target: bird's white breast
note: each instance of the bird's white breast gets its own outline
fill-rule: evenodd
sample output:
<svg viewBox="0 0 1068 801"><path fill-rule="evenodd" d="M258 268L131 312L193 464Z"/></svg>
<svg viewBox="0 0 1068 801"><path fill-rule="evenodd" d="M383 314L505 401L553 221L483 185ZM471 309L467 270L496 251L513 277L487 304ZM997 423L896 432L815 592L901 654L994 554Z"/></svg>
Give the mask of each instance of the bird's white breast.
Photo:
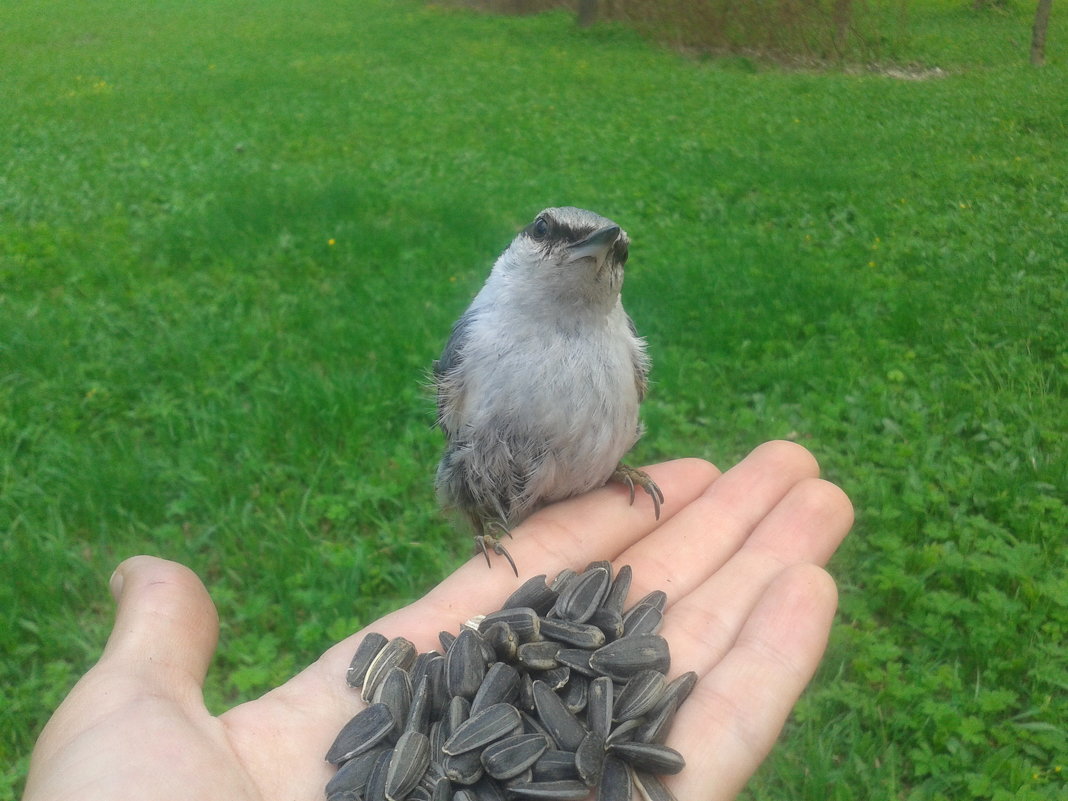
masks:
<svg viewBox="0 0 1068 801"><path fill-rule="evenodd" d="M511 431L510 441L489 444L498 451L490 459L505 460L512 450L522 460L538 453L537 467L527 478L526 495L538 505L603 485L639 435L638 411L639 399L634 367L642 346L632 333L619 303L607 314L578 320L568 315L566 328L547 316L520 313L498 300L482 307L470 332L463 357L465 366L463 407L457 414L461 439L479 439L480 432Z"/></svg>

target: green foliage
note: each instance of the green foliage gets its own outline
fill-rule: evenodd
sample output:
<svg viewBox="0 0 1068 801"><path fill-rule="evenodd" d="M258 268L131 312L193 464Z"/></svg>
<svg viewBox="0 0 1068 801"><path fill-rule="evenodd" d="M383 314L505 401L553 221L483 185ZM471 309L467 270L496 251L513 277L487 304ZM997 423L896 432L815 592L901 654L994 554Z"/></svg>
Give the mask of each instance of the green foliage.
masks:
<svg viewBox="0 0 1068 801"><path fill-rule="evenodd" d="M626 305L649 340L655 367L639 460L699 454L727 466L764 439L786 436L806 444L857 505L858 525L830 566L841 585L841 612L823 668L745 798L1050 799L1063 796L1068 755L1068 574L1064 560L1068 346L1068 135L1063 23L1054 20L1046 69L1026 69L1027 4L975 12L965 3L923 3L896 46L900 58L943 67L947 78L908 82L877 74L783 73L744 60L695 62L654 48L619 25L577 30L567 14L502 18L366 0L346 14L330 3L153 3L150 9L108 0L77 10L66 0L40 0L0 7L0 127L0 593L9 625L0 629L0 797L17 793L36 732L99 652L111 622L105 582L119 559L143 551L189 563L206 582L221 612L222 640L206 691L212 710L258 695L310 662L333 641L422 593L470 554L470 542L436 511L430 479L441 444L425 384L427 368L511 232L547 204L576 203L617 218L634 238Z"/></svg>

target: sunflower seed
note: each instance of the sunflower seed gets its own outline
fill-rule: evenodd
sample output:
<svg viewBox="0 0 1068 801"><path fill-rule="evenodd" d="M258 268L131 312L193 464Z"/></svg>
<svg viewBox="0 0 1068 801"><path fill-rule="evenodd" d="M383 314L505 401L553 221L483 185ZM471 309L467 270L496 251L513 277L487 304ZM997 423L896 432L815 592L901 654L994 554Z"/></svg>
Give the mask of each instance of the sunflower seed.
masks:
<svg viewBox="0 0 1068 801"><path fill-rule="evenodd" d="M408 731L400 736L390 759L385 786L385 794L387 801L402 801L418 783L430 763L429 741L425 735L418 732Z"/></svg>
<svg viewBox="0 0 1068 801"><path fill-rule="evenodd" d="M623 617L624 637L643 634L656 634L661 627L663 619L663 612L652 604L644 603L636 606Z"/></svg>
<svg viewBox="0 0 1068 801"><path fill-rule="evenodd" d="M443 721L443 725L449 737L458 730L462 724L468 720L470 716L470 702L465 698L461 696L454 696L450 701Z"/></svg>
<svg viewBox="0 0 1068 801"><path fill-rule="evenodd" d="M632 794L630 771L626 763L610 755L605 758L596 801L631 801Z"/></svg>
<svg viewBox="0 0 1068 801"><path fill-rule="evenodd" d="M480 779L483 775L483 769L480 758L480 754L476 749L459 754L447 754L442 763L447 779L455 784L471 785Z"/></svg>
<svg viewBox="0 0 1068 801"><path fill-rule="evenodd" d="M566 708L561 700L544 681L534 681L533 689L535 708L542 723L560 748L575 751L587 732L581 722Z"/></svg>
<svg viewBox="0 0 1068 801"><path fill-rule="evenodd" d="M463 629L445 656L445 679L446 687L450 695L455 696L459 695L469 699L473 698L483 680L486 669L485 657L482 649L483 643L478 633L469 629Z"/></svg>
<svg viewBox="0 0 1068 801"><path fill-rule="evenodd" d="M389 735L394 725L394 716L387 705L380 703L375 703L358 713L341 729L327 753L326 760L334 764L339 764L371 749Z"/></svg>
<svg viewBox="0 0 1068 801"><path fill-rule="evenodd" d="M524 582L504 603L500 609L506 610L516 607L527 607L531 608L540 615L547 613L555 603L557 598L557 593L546 585L546 577L543 573Z"/></svg>
<svg viewBox="0 0 1068 801"><path fill-rule="evenodd" d="M488 642L480 632L476 632L478 635L478 641L481 647L485 663L487 666L499 660L494 647L492 643Z"/></svg>
<svg viewBox="0 0 1068 801"><path fill-rule="evenodd" d="M430 748L432 756L436 759L442 753L441 748L448 736L448 733L444 721L438 720L431 723L429 727L429 732Z"/></svg>
<svg viewBox="0 0 1068 801"><path fill-rule="evenodd" d="M533 773L531 768L528 768L511 779L507 779L501 782L495 782L499 787L503 786L506 793L508 788L514 784L521 784L528 783L533 781ZM487 777L491 780L492 780L492 777Z"/></svg>
<svg viewBox="0 0 1068 801"><path fill-rule="evenodd" d="M518 702L518 707L529 712L534 710L533 689L533 680L532 676L529 672L523 671L521 675Z"/></svg>
<svg viewBox="0 0 1068 801"><path fill-rule="evenodd" d="M658 774L674 774L680 772L685 765L685 761L679 752L665 745L628 741L608 744L608 751L615 756L626 761L636 769Z"/></svg>
<svg viewBox="0 0 1068 801"><path fill-rule="evenodd" d="M569 620L546 618L540 620L540 630L543 637L567 645L590 650L597 648L605 644L606 640L605 633L594 625L578 623Z"/></svg>
<svg viewBox="0 0 1068 801"><path fill-rule="evenodd" d="M412 693L408 716L404 726L404 731L416 731L428 736L430 723L431 701L429 687L429 677L424 674L418 685Z"/></svg>
<svg viewBox="0 0 1068 801"><path fill-rule="evenodd" d="M488 774L496 779L503 780L514 778L530 768L549 747L548 739L538 734L519 734L510 736L487 745L481 753L482 764Z"/></svg>
<svg viewBox="0 0 1068 801"><path fill-rule="evenodd" d="M666 688L656 711L661 707L669 703L674 702L677 706L681 706L682 702L687 698L698 680L697 673L690 671L677 677L668 684Z"/></svg>
<svg viewBox="0 0 1068 801"><path fill-rule="evenodd" d="M575 752L563 751L550 748L536 761L532 767L533 781L575 780L579 778L575 762Z"/></svg>
<svg viewBox="0 0 1068 801"><path fill-rule="evenodd" d="M511 796L519 798L538 799L547 799L551 801L583 801L589 793L589 789L582 781L566 780L540 782L536 781L513 783L509 785L508 791Z"/></svg>
<svg viewBox="0 0 1068 801"><path fill-rule="evenodd" d="M351 758L344 762L326 785L326 794L328 801L332 801L343 793L350 792L360 794L365 788L371 769L381 753L390 751L389 746L380 745Z"/></svg>
<svg viewBox="0 0 1068 801"><path fill-rule="evenodd" d="M582 572L586 572L593 569L599 568L604 569L608 574L611 582L613 569L611 562L607 560L599 560L588 563Z"/></svg>
<svg viewBox="0 0 1068 801"><path fill-rule="evenodd" d="M585 737L575 753L575 765L581 780L590 787L594 787L599 783L604 765L606 754L605 738L591 731Z"/></svg>
<svg viewBox="0 0 1068 801"><path fill-rule="evenodd" d="M549 588L553 591L558 593L562 592L571 581L575 579L578 575L575 571L569 568L565 568L557 574L553 581L549 584Z"/></svg>
<svg viewBox="0 0 1068 801"><path fill-rule="evenodd" d="M618 681L627 681L632 676L642 670L658 670L665 673L671 664L667 642L659 635L646 634L623 638L607 644L593 653L590 658L590 664L593 669Z"/></svg>
<svg viewBox="0 0 1068 801"><path fill-rule="evenodd" d="M572 673L577 672L589 677L593 677L597 675L590 666L589 661L590 652L579 648L563 648L557 653L556 660L562 666L568 667Z"/></svg>
<svg viewBox="0 0 1068 801"><path fill-rule="evenodd" d="M520 675L516 668L502 662L495 662L487 671L484 678L471 703L471 713L476 714L485 708L497 703L513 703L519 695Z"/></svg>
<svg viewBox="0 0 1068 801"><path fill-rule="evenodd" d="M354 688L362 687L369 665L387 643L388 639L382 634L375 632L370 632L364 636L356 650L346 674L347 683Z"/></svg>
<svg viewBox="0 0 1068 801"><path fill-rule="evenodd" d="M371 702L378 685L389 671L396 667L406 670L413 664L416 656L415 646L408 640L402 637L396 637L391 640L381 649L368 666L362 689L362 697L365 702Z"/></svg>
<svg viewBox="0 0 1068 801"><path fill-rule="evenodd" d="M530 670L543 671L550 670L558 666L556 656L561 648L560 644L547 640L521 644L517 651L517 658L520 664Z"/></svg>
<svg viewBox="0 0 1068 801"><path fill-rule="evenodd" d="M616 611L602 607L597 609L587 622L591 625L596 626L605 636L606 642L610 642L623 636L624 627L622 615Z"/></svg>
<svg viewBox="0 0 1068 801"><path fill-rule="evenodd" d="M500 783L489 775L485 775L471 787L472 791L476 794L478 801L506 801L505 791Z"/></svg>
<svg viewBox="0 0 1068 801"><path fill-rule="evenodd" d="M565 686L570 678L570 668L562 665L548 670L542 671L538 674L538 678L547 684L552 690L558 690Z"/></svg>
<svg viewBox="0 0 1068 801"><path fill-rule="evenodd" d="M694 686L696 674L683 674L668 684L664 675L671 663L666 641L657 634L668 596L655 589L622 613L632 582L632 569L624 564L614 576L611 562L598 560L579 573L563 569L550 584L541 575L522 583L497 612L467 620L456 637L444 631L439 636L445 655L432 651L418 654L409 640L368 633L357 649L345 678L373 703L344 726L327 755L340 768L327 786L327 801L489 801L585 798L590 786L602 801L630 801L631 782L645 801L676 801L653 773L682 770L682 755L663 744L679 705Z"/></svg>
<svg viewBox="0 0 1068 801"><path fill-rule="evenodd" d="M454 731L443 747L444 753L453 755L463 753L482 746L513 733L521 724L519 712L509 704L500 703L488 707L465 721Z"/></svg>
<svg viewBox="0 0 1068 801"><path fill-rule="evenodd" d="M448 783L442 766L440 762L435 760L435 756L433 750L431 750L431 760L426 770L420 779L419 785L433 791L439 783Z"/></svg>
<svg viewBox="0 0 1068 801"><path fill-rule="evenodd" d="M507 623L502 621L496 621L488 626L482 633L483 638L493 649L495 661L514 662L516 658L516 653L519 646L519 638Z"/></svg>
<svg viewBox="0 0 1068 801"><path fill-rule="evenodd" d="M658 706L656 711L649 714L644 720L643 724L635 731L634 739L640 742L662 744L666 738L674 719L677 708L677 703L673 700L665 706Z"/></svg>
<svg viewBox="0 0 1068 801"><path fill-rule="evenodd" d="M521 721L520 734L538 734L544 736L549 742L550 749L555 747L551 736L544 728L538 719L529 712L521 710L520 713Z"/></svg>
<svg viewBox="0 0 1068 801"><path fill-rule="evenodd" d="M443 630L439 632L438 637L443 649L443 652L447 653L457 638L455 634Z"/></svg>
<svg viewBox="0 0 1068 801"><path fill-rule="evenodd" d="M580 623L586 622L598 607L607 593L610 580L609 572L602 567L596 567L582 573L562 590L551 613L553 616Z"/></svg>
<svg viewBox="0 0 1068 801"><path fill-rule="evenodd" d="M613 719L614 697L614 684L610 678L602 676L594 679L589 683L586 713L587 722L591 731L595 732L603 737L607 737L610 731Z"/></svg>
<svg viewBox="0 0 1068 801"><path fill-rule="evenodd" d="M515 633L521 643L534 641L540 639L539 615L530 607L516 607L495 612L485 616L479 625L479 631L483 632L492 624L499 621L506 622Z"/></svg>
<svg viewBox="0 0 1068 801"><path fill-rule="evenodd" d="M409 674L403 669L399 667L394 667L388 672L375 691L373 699L375 703L382 703L389 707L394 719L394 725L391 734L394 738L399 736L408 718L412 695L412 691Z"/></svg>
<svg viewBox="0 0 1068 801"><path fill-rule="evenodd" d="M661 590L653 590L637 601L634 605L649 604L654 606L662 611L666 608L667 594Z"/></svg>
<svg viewBox="0 0 1068 801"><path fill-rule="evenodd" d="M606 742L610 745L619 742L631 741L642 724L642 720L638 719L630 719L620 723L612 729L606 738Z"/></svg>
<svg viewBox="0 0 1068 801"><path fill-rule="evenodd" d="M442 656L439 652L432 650L427 652L419 653L415 659L409 671L413 688L417 686L422 677L427 674L431 662L436 658Z"/></svg>
<svg viewBox="0 0 1068 801"><path fill-rule="evenodd" d="M620 721L643 716L655 707L663 695L667 682L665 677L661 672L654 670L642 670L635 674L627 683L617 699L615 699L614 718Z"/></svg>
<svg viewBox="0 0 1068 801"><path fill-rule="evenodd" d="M588 696L588 681L586 677L576 673L570 677L560 696L566 708L574 714L578 714L584 710L587 704Z"/></svg>
<svg viewBox="0 0 1068 801"><path fill-rule="evenodd" d="M640 770L633 770L632 775L633 786L638 790L641 801L677 801L676 797L663 783L657 776Z"/></svg>
<svg viewBox="0 0 1068 801"><path fill-rule="evenodd" d="M439 655L427 661L425 671L417 680L413 675L412 682L414 703L419 692L419 685L424 679L426 682L426 701L428 721L437 720L441 718L448 703L449 699L444 680L444 658ZM409 710L409 717L413 713Z"/></svg>
<svg viewBox="0 0 1068 801"><path fill-rule="evenodd" d="M366 801L386 801L385 794L385 787L392 751L386 751L381 754L372 766L365 789L364 794Z"/></svg>
<svg viewBox="0 0 1068 801"><path fill-rule="evenodd" d="M624 608L626 597L630 589L632 578L632 569L630 565L624 565L617 571L610 588L602 604L602 610L611 611L621 614Z"/></svg>

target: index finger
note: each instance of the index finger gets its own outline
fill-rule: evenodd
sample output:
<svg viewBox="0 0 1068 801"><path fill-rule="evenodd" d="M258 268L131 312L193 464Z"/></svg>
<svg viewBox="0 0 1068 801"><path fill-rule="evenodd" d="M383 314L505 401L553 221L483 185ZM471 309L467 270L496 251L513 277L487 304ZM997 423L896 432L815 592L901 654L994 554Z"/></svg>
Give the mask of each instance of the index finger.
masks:
<svg viewBox="0 0 1068 801"><path fill-rule="evenodd" d="M515 529L509 548L521 572L517 579L500 559L488 570L481 554L474 557L416 602L373 623L373 629L388 637L404 635L424 651L436 647L438 632L443 629L454 631L470 617L494 611L523 581L541 573L551 578L565 567L580 569L593 560L612 559L665 523L700 496L719 475L717 468L698 459L681 459L652 466L647 471L664 490L666 498L660 521L655 520L651 508L628 505L626 489L611 486L544 508ZM319 660L330 671L344 671L362 632L339 643Z"/></svg>

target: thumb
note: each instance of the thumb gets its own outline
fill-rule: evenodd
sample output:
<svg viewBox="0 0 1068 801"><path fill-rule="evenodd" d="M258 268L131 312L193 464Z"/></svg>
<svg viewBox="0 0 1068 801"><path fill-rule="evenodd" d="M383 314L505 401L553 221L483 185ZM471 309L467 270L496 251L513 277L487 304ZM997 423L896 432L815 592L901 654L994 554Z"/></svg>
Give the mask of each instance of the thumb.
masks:
<svg viewBox="0 0 1068 801"><path fill-rule="evenodd" d="M140 555L121 563L111 578L111 591L117 602L115 625L98 663L81 678L43 729L32 755L24 799L77 797L81 795L51 791L55 784L84 777L79 771L70 772L70 765L96 765L101 775L112 775L117 768L105 757L118 752L125 764L130 762L129 754L138 746L130 740L145 737L146 714L168 719L166 710L202 711L201 685L217 641L218 621L216 610L203 584L191 570L177 563Z"/></svg>
<svg viewBox="0 0 1068 801"><path fill-rule="evenodd" d="M135 556L121 563L112 576L110 586L117 603L115 625L100 660L99 667L118 667L130 677L135 677L149 689L155 686L166 696L173 695L176 687L201 686L218 639L218 615L203 582L190 569L180 564L148 556Z"/></svg>

